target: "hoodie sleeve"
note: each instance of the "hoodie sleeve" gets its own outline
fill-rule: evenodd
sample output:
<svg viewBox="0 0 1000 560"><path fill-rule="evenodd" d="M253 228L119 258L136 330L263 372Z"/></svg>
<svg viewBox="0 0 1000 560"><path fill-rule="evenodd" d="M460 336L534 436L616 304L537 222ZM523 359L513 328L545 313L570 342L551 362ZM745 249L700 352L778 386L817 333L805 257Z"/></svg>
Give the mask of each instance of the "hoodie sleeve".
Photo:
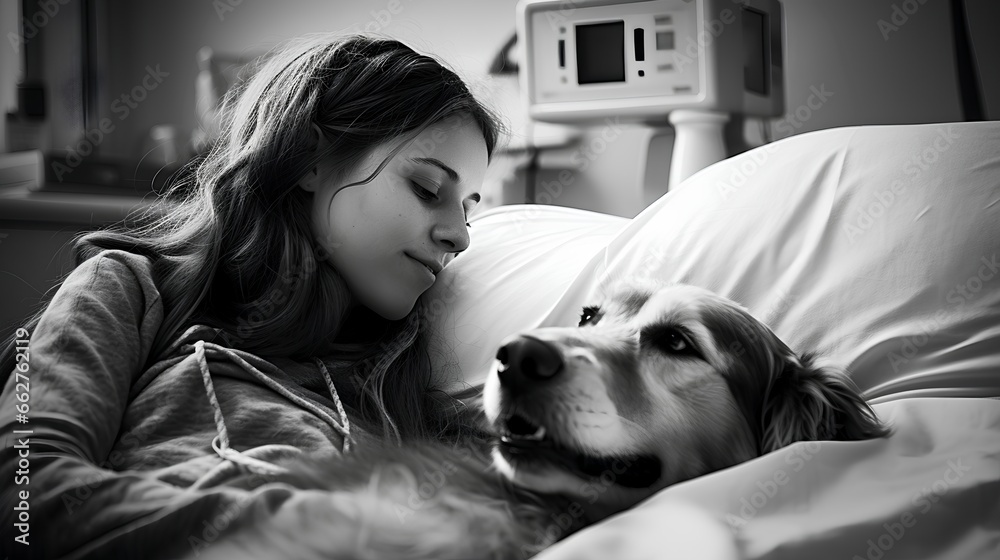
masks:
<svg viewBox="0 0 1000 560"><path fill-rule="evenodd" d="M151 352L152 342L163 319L163 307L146 258L119 251L107 251L82 263L64 281L31 333L26 354L27 372L11 371L0 397L2 512L3 553L9 558L171 558L195 553L250 520L270 516L291 494L288 488L266 486L253 491L225 487L196 491L180 488L135 471L116 472L109 467L108 456L118 436L131 388Z"/></svg>

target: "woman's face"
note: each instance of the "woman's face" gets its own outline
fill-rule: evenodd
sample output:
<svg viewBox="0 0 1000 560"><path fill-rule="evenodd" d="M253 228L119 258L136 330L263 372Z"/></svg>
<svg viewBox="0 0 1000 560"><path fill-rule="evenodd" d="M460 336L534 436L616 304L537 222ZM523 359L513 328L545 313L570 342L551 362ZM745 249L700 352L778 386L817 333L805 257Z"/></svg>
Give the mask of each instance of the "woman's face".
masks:
<svg viewBox="0 0 1000 560"><path fill-rule="evenodd" d="M345 176L336 177L329 162L325 162L300 182L301 187L314 193L311 218L314 235L329 255L329 261L344 278L358 302L387 319L396 320L405 317L412 310L418 297L434 283L437 274L454 254L467 249L470 239L466 224L468 216L480 199L478 191L483 182L487 166L487 148L481 131L469 117L453 117L430 126L404 147L370 183L343 188L369 176L402 140L395 140L375 146L358 165Z"/></svg>

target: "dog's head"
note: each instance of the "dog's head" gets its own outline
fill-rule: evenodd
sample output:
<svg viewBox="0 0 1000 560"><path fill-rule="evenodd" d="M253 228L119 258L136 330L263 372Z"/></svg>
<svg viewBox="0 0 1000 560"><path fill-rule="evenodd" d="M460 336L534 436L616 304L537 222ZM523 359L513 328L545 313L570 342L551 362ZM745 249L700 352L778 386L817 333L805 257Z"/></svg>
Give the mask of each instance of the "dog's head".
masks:
<svg viewBox="0 0 1000 560"><path fill-rule="evenodd" d="M797 441L824 440L857 440L885 436L888 432L848 378L834 370L814 366L810 358L797 356L765 326L737 304L701 288L655 283L617 283L598 301L583 308L578 327L537 329L507 338L500 348L483 394L486 417L501 437L494 451L495 464L516 483L540 492L565 494L577 498L590 515L603 516L631 505L665 486L743 462Z"/></svg>

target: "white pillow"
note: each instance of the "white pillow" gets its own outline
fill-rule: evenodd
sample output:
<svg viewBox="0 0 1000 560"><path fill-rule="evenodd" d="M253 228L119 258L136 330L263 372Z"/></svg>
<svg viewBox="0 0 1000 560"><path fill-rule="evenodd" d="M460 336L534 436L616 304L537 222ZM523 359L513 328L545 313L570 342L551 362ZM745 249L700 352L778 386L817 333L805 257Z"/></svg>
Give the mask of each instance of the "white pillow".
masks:
<svg viewBox="0 0 1000 560"><path fill-rule="evenodd" d="M450 379L476 383L485 379L500 341L512 333L540 326L575 325L581 308L602 284L621 277L649 277L704 286L739 302L767 324L798 353L815 352L846 367L867 397L880 401L900 396L1000 396L1000 122L838 128L795 136L749 151L700 171L631 220L573 209L527 205L504 206L485 212L472 221L472 246L451 263L425 298L432 304L432 332L437 333L433 361Z"/></svg>
<svg viewBox="0 0 1000 560"><path fill-rule="evenodd" d="M471 245L444 269L435 284L422 298L431 318L432 360L439 375L449 383L465 381L475 384L484 380L502 339L511 334L533 326L550 317L556 304L564 298L576 278L591 279L582 269L630 222L625 218L570 208L542 205L509 205L491 209L471 219Z"/></svg>

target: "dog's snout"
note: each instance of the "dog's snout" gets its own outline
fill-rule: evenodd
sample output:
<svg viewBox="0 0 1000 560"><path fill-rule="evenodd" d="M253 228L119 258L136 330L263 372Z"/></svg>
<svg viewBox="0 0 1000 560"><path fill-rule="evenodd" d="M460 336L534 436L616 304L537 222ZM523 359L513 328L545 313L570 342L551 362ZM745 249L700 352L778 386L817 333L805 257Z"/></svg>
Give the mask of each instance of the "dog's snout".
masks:
<svg viewBox="0 0 1000 560"><path fill-rule="evenodd" d="M563 368L563 361L558 349L548 343L533 337L521 335L500 347L496 357L502 365L499 372L500 381L507 386L517 386L522 384L551 378L559 373Z"/></svg>

